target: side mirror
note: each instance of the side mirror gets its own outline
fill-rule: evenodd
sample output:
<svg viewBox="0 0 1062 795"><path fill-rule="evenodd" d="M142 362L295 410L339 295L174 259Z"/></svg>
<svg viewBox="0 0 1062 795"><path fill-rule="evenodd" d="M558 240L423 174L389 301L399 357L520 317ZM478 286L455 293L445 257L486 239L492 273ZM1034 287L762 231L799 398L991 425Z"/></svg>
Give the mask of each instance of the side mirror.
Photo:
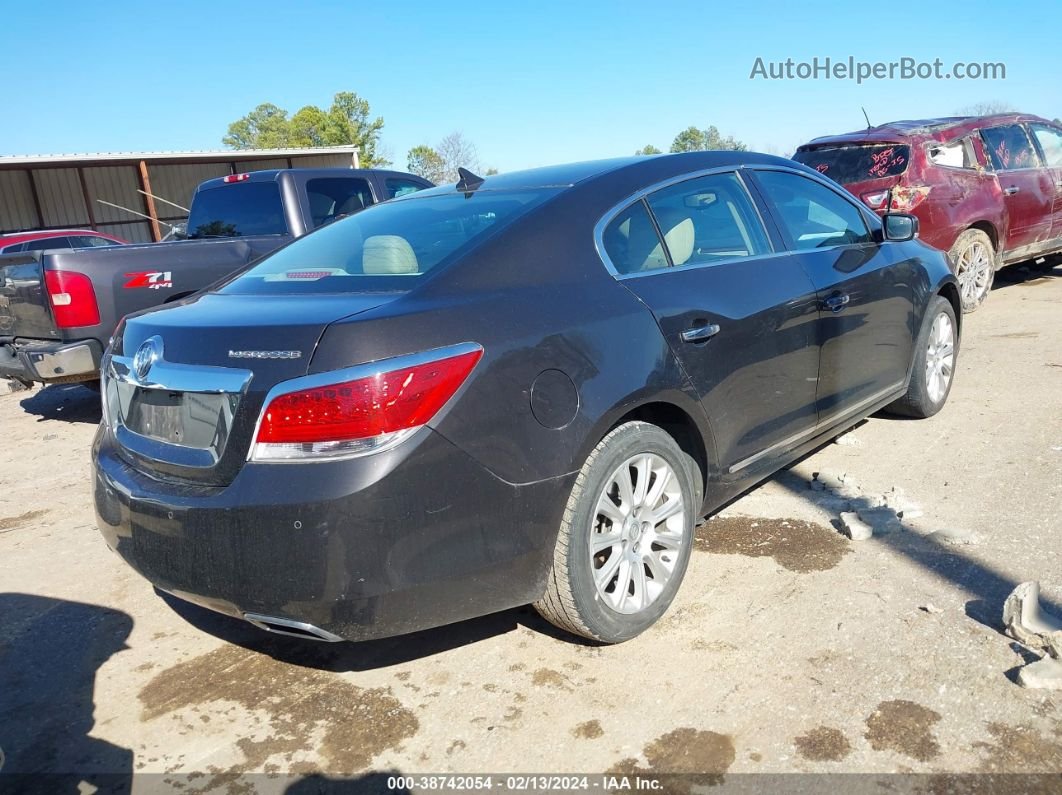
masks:
<svg viewBox="0 0 1062 795"><path fill-rule="evenodd" d="M911 240L915 238L919 229L919 223L918 218L910 214L898 213L887 213L882 218L882 229L884 241L902 242Z"/></svg>

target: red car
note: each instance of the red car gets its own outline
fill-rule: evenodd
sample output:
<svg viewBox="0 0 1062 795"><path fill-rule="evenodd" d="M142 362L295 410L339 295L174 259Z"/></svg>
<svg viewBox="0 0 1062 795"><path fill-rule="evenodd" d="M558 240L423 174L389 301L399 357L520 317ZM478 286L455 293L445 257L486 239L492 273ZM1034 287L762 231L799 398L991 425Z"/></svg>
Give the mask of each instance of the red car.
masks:
<svg viewBox="0 0 1062 795"><path fill-rule="evenodd" d="M127 244L126 240L91 230L70 229L68 230L53 230L22 232L0 235L0 254L8 254L36 250L95 247Z"/></svg>
<svg viewBox="0 0 1062 795"><path fill-rule="evenodd" d="M977 309L988 295L997 269L1003 265L1062 253L1062 126L1042 118L1018 113L978 117L960 117L894 122L843 135L820 137L800 147L792 158L839 182L880 215L888 209L912 213L920 219L920 239L947 252L950 263L960 282L964 312Z"/></svg>

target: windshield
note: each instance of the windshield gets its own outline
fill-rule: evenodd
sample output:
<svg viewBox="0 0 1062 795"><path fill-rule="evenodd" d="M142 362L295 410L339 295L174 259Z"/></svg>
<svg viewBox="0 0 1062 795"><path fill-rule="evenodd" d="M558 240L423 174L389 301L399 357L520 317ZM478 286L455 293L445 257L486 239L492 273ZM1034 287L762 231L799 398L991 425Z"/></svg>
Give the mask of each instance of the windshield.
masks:
<svg viewBox="0 0 1062 795"><path fill-rule="evenodd" d="M909 146L899 144L870 144L864 145L819 148L797 151L793 159L812 168L839 183L846 184L884 177L900 175L906 170L909 159Z"/></svg>
<svg viewBox="0 0 1062 795"><path fill-rule="evenodd" d="M408 289L413 279L462 254L557 193L559 189L532 189L509 191L481 191L406 198L376 205L348 218L329 224L275 252L222 287L219 292L233 294L329 293Z"/></svg>
<svg viewBox="0 0 1062 795"><path fill-rule="evenodd" d="M271 182L238 182L200 191L195 194L187 224L187 236L191 239L261 235L280 235L288 233L278 183Z"/></svg>

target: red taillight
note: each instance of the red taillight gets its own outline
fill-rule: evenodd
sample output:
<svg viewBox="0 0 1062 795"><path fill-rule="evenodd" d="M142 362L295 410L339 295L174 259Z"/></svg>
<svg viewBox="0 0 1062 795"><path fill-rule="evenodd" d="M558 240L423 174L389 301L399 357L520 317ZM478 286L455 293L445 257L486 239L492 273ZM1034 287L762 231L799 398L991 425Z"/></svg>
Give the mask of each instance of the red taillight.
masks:
<svg viewBox="0 0 1062 795"><path fill-rule="evenodd" d="M283 459L354 455L376 450L384 443L425 424L450 400L472 371L482 355L482 348L434 360L398 367L365 377L301 390L276 396L263 411L253 455L257 459Z"/></svg>
<svg viewBox="0 0 1062 795"><path fill-rule="evenodd" d="M50 298L57 327L66 328L97 325L100 321L99 309L91 280L83 274L73 272L53 271L45 271L45 285Z"/></svg>
<svg viewBox="0 0 1062 795"><path fill-rule="evenodd" d="M864 194L861 197L868 207L874 210L878 210L882 208L888 197L888 191L878 191Z"/></svg>
<svg viewBox="0 0 1062 795"><path fill-rule="evenodd" d="M223 177L223 183L229 184L244 181L248 179L250 175L247 173L236 174L230 175Z"/></svg>
<svg viewBox="0 0 1062 795"><path fill-rule="evenodd" d="M922 203L928 196L931 190L931 186L898 186L891 189L892 197L888 209L897 212L909 212ZM873 210L883 210L888 199L890 191L885 190L866 193L861 195L862 200Z"/></svg>

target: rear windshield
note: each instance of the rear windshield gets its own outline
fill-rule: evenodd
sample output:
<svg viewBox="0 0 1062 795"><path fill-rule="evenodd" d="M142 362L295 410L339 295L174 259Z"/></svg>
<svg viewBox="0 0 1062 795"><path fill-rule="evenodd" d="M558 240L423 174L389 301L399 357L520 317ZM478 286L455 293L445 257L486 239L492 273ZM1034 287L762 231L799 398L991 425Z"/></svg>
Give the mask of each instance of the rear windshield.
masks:
<svg viewBox="0 0 1062 795"><path fill-rule="evenodd" d="M884 177L900 175L906 170L909 160L909 146L900 144L873 144L851 146L819 148L799 151L794 155L793 159L812 168L839 183L846 184Z"/></svg>
<svg viewBox="0 0 1062 795"><path fill-rule="evenodd" d="M240 294L333 293L409 289L412 280L456 258L558 192L555 188L508 191L478 191L470 194L450 193L431 196L413 196L376 205L350 217L325 226L275 252L222 287L221 293Z"/></svg>
<svg viewBox="0 0 1062 795"><path fill-rule="evenodd" d="M195 194L187 224L187 237L194 239L259 235L279 235L288 233L278 184L274 182L238 182L200 191Z"/></svg>

